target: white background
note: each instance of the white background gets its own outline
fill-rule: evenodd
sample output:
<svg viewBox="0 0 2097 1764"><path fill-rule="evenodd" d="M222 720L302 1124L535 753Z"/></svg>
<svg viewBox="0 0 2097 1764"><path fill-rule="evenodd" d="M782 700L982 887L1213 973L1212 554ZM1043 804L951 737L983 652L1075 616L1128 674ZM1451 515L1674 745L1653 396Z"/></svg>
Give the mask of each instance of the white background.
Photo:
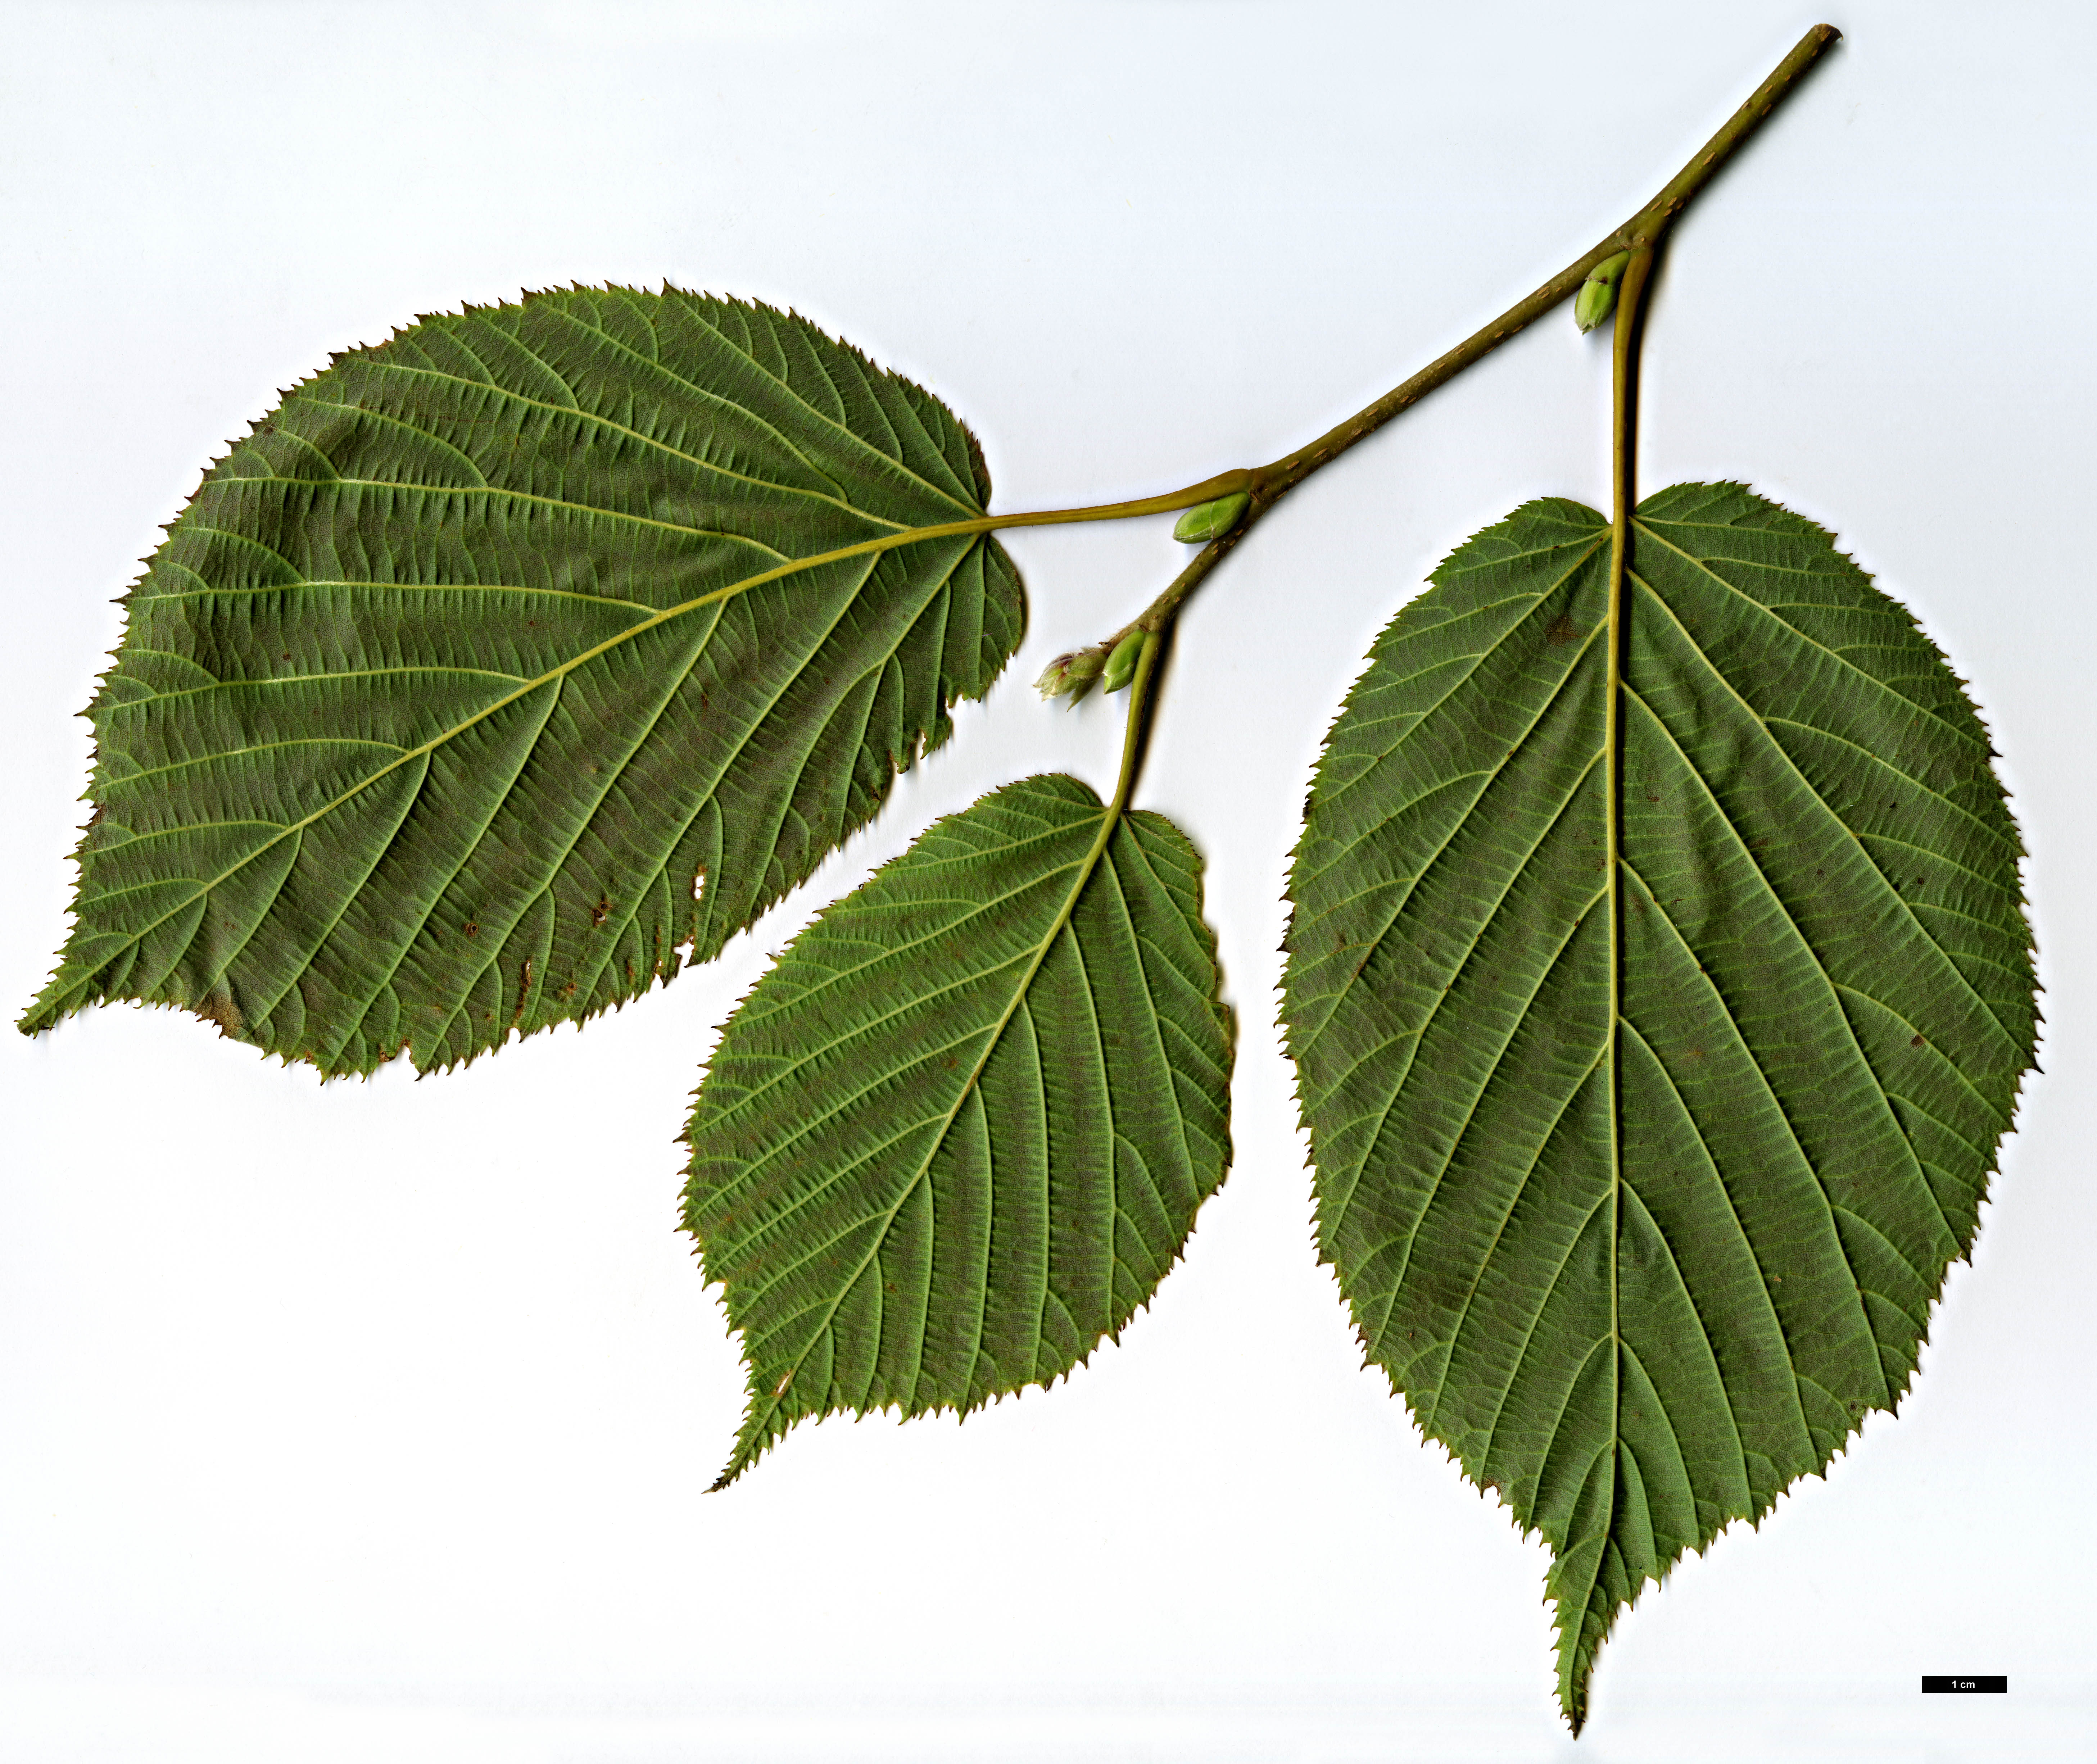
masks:
<svg viewBox="0 0 2097 1764"><path fill-rule="evenodd" d="M1950 652L1989 718L2027 839L2049 1026L1971 1266L1954 1269L1914 1392L1830 1469L1647 1595L1602 1656L1588 1737L1570 1743L1553 1712L1543 1553L1425 1446L1360 1357L1310 1242L1308 1176L1272 1022L1285 861L1316 747L1372 636L1454 543L1539 493L1604 501L1606 346L1557 313L1295 494L1192 605L1142 793L1202 846L1240 1039L1233 1173L1151 1311L1073 1381L968 1420L806 1425L730 1493L706 1496L741 1410L736 1351L674 1228L681 1118L716 1026L796 926L938 816L1033 769L1110 781L1119 702L1065 714L1027 690L1046 658L1118 625L1177 565L1166 521L1013 536L1034 610L1017 662L878 822L721 960L585 1030L546 1034L449 1077L317 1083L173 1013L107 1008L0 1054L0 1758L537 1764L705 1761L2042 1760L2097 1757L2092 1622L2093 845L2093 50L2088 7L1854 2L1832 13L1850 37L1677 230L1649 326L1642 484L1736 476L1827 524ZM0 589L6 596L0 1000L19 1010L61 940L90 736L75 716L120 628L112 604L212 457L328 354L432 309L567 281L671 282L792 304L939 393L981 434L1004 510L1146 494L1292 448L1472 330L1643 203L1819 15L1790 4L784 6L0 7ZM1921 1697L1920 1673L2007 1672L2007 1697Z"/></svg>

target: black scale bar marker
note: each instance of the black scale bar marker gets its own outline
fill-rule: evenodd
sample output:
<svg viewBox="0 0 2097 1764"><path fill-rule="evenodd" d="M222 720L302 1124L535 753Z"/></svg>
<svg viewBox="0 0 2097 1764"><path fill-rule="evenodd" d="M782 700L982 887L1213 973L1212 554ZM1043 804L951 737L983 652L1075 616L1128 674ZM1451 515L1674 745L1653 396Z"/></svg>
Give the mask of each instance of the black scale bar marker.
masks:
<svg viewBox="0 0 2097 1764"><path fill-rule="evenodd" d="M2007 1679L2002 1675L1922 1675L1920 1689L1926 1693L2007 1693Z"/></svg>

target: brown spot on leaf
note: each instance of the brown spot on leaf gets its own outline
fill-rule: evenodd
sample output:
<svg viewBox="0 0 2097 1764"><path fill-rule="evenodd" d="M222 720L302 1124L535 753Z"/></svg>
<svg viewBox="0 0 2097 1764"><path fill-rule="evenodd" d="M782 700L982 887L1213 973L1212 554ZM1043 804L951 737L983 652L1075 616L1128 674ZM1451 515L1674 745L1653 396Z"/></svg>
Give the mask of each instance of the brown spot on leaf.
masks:
<svg viewBox="0 0 2097 1764"><path fill-rule="evenodd" d="M1562 646L1574 641L1581 635L1579 629L1567 615L1561 614L1548 628L1546 634L1548 641L1554 646Z"/></svg>
<svg viewBox="0 0 2097 1764"><path fill-rule="evenodd" d="M599 900L591 909L591 921L593 928L602 926L611 910L611 904L608 898L601 895Z"/></svg>
<svg viewBox="0 0 2097 1764"><path fill-rule="evenodd" d="M196 1009L195 1013L199 1019L216 1025L224 1035L235 1034L242 1026L242 1016L228 991L221 988L213 991Z"/></svg>
<svg viewBox="0 0 2097 1764"><path fill-rule="evenodd" d="M1925 1038L1921 1034L1918 1033L1912 1037L1911 1044L1912 1047L1920 1048L1926 1045Z"/></svg>

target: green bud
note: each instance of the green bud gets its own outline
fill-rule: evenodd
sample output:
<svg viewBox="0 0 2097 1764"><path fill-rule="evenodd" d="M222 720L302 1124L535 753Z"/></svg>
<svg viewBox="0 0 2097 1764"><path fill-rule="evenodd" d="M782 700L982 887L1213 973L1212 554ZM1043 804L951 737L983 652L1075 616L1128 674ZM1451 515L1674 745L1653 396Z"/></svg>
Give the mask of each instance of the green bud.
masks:
<svg viewBox="0 0 2097 1764"><path fill-rule="evenodd" d="M1631 254L1626 250L1608 258L1591 269L1576 295L1574 317L1579 330L1584 334L1595 329L1609 318L1615 307L1618 284Z"/></svg>
<svg viewBox="0 0 2097 1764"><path fill-rule="evenodd" d="M1123 689L1132 679L1145 639L1145 633L1133 629L1116 643L1106 662L1101 687L1105 693L1111 694Z"/></svg>
<svg viewBox="0 0 2097 1764"><path fill-rule="evenodd" d="M1059 656L1051 662L1035 681L1035 689L1046 700L1068 694L1074 700L1081 698L1103 672L1106 661L1104 646L1096 646L1087 650Z"/></svg>
<svg viewBox="0 0 2097 1764"><path fill-rule="evenodd" d="M1578 330L1583 334L1592 330L1609 317L1614 306L1617 291L1614 285L1589 279L1583 283L1576 295L1574 317Z"/></svg>
<svg viewBox="0 0 2097 1764"><path fill-rule="evenodd" d="M1238 525L1250 504L1250 497L1248 492L1234 492L1189 509L1181 514L1173 530L1174 539L1191 543L1202 543L1229 533Z"/></svg>

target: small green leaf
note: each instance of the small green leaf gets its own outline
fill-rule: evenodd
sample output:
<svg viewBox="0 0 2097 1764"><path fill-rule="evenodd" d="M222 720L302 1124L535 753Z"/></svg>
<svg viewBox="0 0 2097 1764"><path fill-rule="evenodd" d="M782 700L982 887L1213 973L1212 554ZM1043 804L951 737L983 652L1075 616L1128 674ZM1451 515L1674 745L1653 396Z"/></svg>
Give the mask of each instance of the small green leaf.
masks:
<svg viewBox="0 0 2097 1764"><path fill-rule="evenodd" d="M1069 777L1044 776L1010 785L945 820L802 934L730 1020L694 1103L685 1220L742 1337L751 1403L722 1485L802 1418L842 1412L964 1410L1067 1372L1125 1324L1177 1258L1197 1208L1225 1174L1232 1026L1200 901L1200 859L1177 828L1152 812L1113 818L1088 788Z"/></svg>
<svg viewBox="0 0 2097 1764"><path fill-rule="evenodd" d="M1753 1520L1906 1390L1948 1263L1965 1253L2035 1037L2034 976L2019 882L2020 847L1977 717L1940 654L1818 527L1735 485L1685 485L1653 496L1635 515L1618 687L1610 690L1609 524L1571 502L1534 502L1456 551L1380 637L1321 757L1293 873L1284 1016L1316 1166L1320 1237L1367 1346L1426 1431L1552 1545L1561 1704L1577 1732L1595 1655L1624 1604L1736 1519Z"/></svg>
<svg viewBox="0 0 2097 1764"><path fill-rule="evenodd" d="M1239 524L1250 503L1249 493L1234 492L1186 510L1175 523L1173 532L1174 539L1189 543L1203 543L1229 533Z"/></svg>
<svg viewBox="0 0 2097 1764"><path fill-rule="evenodd" d="M948 736L949 703L983 693L1021 639L1025 609L1016 571L989 536L952 530L983 514L990 484L972 437L939 402L796 317L731 300L619 289L573 291L427 319L301 384L207 476L129 597L126 635L91 710L99 749L73 929L55 978L21 1024L31 1033L99 999L131 998L190 1008L244 1040L328 1072L366 1071L405 1048L422 1069L469 1059L510 1036L602 1011L720 948L878 809L898 769Z"/></svg>

